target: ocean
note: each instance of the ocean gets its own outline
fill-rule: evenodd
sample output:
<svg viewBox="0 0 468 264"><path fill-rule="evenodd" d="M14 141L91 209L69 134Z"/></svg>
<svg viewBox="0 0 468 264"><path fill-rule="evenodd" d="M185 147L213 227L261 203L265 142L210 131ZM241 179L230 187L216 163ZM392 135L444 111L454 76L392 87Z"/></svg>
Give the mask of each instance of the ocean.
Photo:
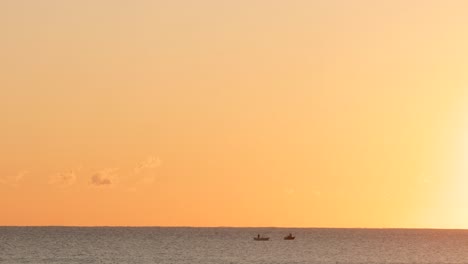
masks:
<svg viewBox="0 0 468 264"><path fill-rule="evenodd" d="M381 229L328 229L312 228L308 229L292 228L212 228L132 227L0 227L0 264L18 263L136 263L205 264L304 263L329 264L370 264L379 263L394 264L443 263L447 264L468 263L468 230ZM271 241L254 241L253 237L258 234L269 236ZM286 241L282 238L290 233L296 236L296 240Z"/></svg>

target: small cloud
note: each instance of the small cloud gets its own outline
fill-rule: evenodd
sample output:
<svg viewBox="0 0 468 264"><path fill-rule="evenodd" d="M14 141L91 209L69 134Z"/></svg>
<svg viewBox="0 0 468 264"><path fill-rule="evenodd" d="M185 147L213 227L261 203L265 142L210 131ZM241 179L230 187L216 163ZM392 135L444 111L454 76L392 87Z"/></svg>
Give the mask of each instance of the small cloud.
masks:
<svg viewBox="0 0 468 264"><path fill-rule="evenodd" d="M29 172L30 171L25 170L21 170L23 171L20 171L14 175L9 176L1 178L0 179L0 184L10 185L15 187L19 185L24 178Z"/></svg>
<svg viewBox="0 0 468 264"><path fill-rule="evenodd" d="M141 162L134 168L134 172L137 174L138 174L144 170L147 169L151 169L159 167L161 164L162 163L159 157L154 156L150 156L145 159L145 160Z"/></svg>
<svg viewBox="0 0 468 264"><path fill-rule="evenodd" d="M92 176L92 184L97 185L110 185L112 183L111 180L102 174L101 173L97 173Z"/></svg>
<svg viewBox="0 0 468 264"><path fill-rule="evenodd" d="M66 172L61 172L54 175L50 178L49 183L50 184L58 185L63 186L69 186L74 184L76 180L76 175L74 171L71 170Z"/></svg>
<svg viewBox="0 0 468 264"><path fill-rule="evenodd" d="M115 173L118 170L114 168L110 168L108 169L104 169L95 173L91 176L91 180L90 184L94 185L95 186L109 186L115 183L116 176Z"/></svg>
<svg viewBox="0 0 468 264"><path fill-rule="evenodd" d="M162 162L160 158L156 156L149 156L141 162L133 169L134 173L133 183L128 190L130 192L135 192L140 186L149 185L154 183L156 179L156 175L154 169L160 167Z"/></svg>

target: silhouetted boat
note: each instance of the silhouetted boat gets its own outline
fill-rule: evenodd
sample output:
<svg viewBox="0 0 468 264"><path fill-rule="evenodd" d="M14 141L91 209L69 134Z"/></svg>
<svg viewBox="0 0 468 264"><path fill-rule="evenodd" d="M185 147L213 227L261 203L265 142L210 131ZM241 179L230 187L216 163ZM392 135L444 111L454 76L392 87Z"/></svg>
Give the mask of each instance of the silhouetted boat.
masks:
<svg viewBox="0 0 468 264"><path fill-rule="evenodd" d="M268 237L264 237L259 235L256 236L258 237L254 237L254 240L257 241L267 241L271 238Z"/></svg>
<svg viewBox="0 0 468 264"><path fill-rule="evenodd" d="M292 236L291 232L289 235L284 237L284 240L294 240L295 238L295 236Z"/></svg>

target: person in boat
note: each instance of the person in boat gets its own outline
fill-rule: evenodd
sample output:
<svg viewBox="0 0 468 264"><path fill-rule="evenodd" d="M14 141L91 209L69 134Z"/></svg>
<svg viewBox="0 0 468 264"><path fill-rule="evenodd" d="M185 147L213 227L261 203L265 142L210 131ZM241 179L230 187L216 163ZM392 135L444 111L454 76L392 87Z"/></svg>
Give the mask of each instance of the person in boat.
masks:
<svg viewBox="0 0 468 264"><path fill-rule="evenodd" d="M260 238L260 234L259 235L258 233L257 238Z"/></svg>

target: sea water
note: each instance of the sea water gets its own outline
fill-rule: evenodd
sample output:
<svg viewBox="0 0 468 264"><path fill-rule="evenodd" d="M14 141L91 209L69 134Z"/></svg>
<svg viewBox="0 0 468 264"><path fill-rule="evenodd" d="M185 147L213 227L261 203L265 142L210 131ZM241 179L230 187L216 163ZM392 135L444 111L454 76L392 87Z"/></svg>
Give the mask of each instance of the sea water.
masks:
<svg viewBox="0 0 468 264"><path fill-rule="evenodd" d="M364 264L385 263L392 264L468 263L468 231L460 230L423 230L401 229L323 229L263 228L178 228L156 227L0 227L0 263L136 263L207 264L240 263L271 263ZM259 234L270 237L270 241L254 241L253 237ZM296 240L286 241L282 238L290 233L296 236Z"/></svg>

